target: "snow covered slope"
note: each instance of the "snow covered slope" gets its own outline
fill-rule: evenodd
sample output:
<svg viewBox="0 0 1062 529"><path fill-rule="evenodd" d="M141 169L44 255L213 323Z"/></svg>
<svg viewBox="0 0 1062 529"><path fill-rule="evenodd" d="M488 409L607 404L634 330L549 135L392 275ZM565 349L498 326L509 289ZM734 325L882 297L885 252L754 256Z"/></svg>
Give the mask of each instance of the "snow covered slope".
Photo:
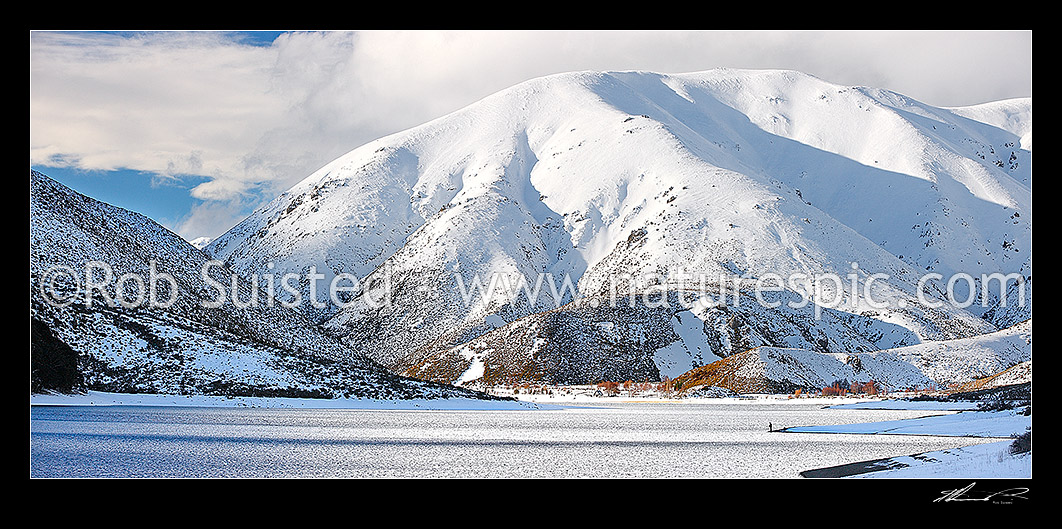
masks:
<svg viewBox="0 0 1062 529"><path fill-rule="evenodd" d="M842 380L845 388L851 383L877 382L883 390L893 391L917 388L945 388L966 385L984 379L1008 380L1018 383L1031 381L1032 338L1032 320L1014 327L976 337L927 343L865 353L824 353L802 349L759 347L703 367L692 370L675 379L685 388L693 388L703 385L723 387L740 392L791 392L796 389L819 390ZM1029 374L1026 380L1018 372Z"/></svg>
<svg viewBox="0 0 1062 529"><path fill-rule="evenodd" d="M1032 360L1019 363L1001 372L985 377L980 378L960 385L959 389L965 391L977 391L1007 386L1011 386L1020 384L1031 383L1032 379Z"/></svg>
<svg viewBox="0 0 1062 529"><path fill-rule="evenodd" d="M679 75L638 72L577 72L529 80L427 124L368 143L320 169L210 244L205 250L244 274L321 272L321 286L349 273L357 287L336 302L318 294L318 306L303 302L301 310L350 346L399 371L421 365L499 327L539 313L539 321L566 303L663 285L667 290L700 293L723 291L735 280L746 294L757 280L856 276L858 283L783 281L789 296L807 296L863 322L860 350L980 335L998 327L981 316L1000 301L992 289L984 300L977 282L971 307L930 307L918 294L940 299L953 276L1015 273L1031 279L1031 99L959 109L936 108L886 90L836 85L798 72L723 69ZM822 335L849 334L817 319L793 324L795 331L777 339L767 333L720 336L701 310L703 337L692 335L693 319L662 326L667 343L643 353L668 370L731 354L733 350L691 346L744 339L755 345L787 346L799 335L802 348ZM777 311L748 311L748 330L776 326ZM592 331L614 317L596 312L578 325ZM856 339L851 337L813 347L841 353ZM869 301L862 288L873 273L888 277L874 282ZM490 296L469 295L476 284L494 287ZM954 298L965 301L968 283L958 281ZM919 285L930 271L941 276ZM687 307L674 307L663 323Z"/></svg>
<svg viewBox="0 0 1062 529"><path fill-rule="evenodd" d="M227 269L207 265L209 258L198 249L144 216L82 196L40 173L30 171L30 250L31 324L40 331L43 327L78 354L77 367L84 381L83 389L117 392L210 395L395 398L428 398L451 395L476 396L470 392L398 377L368 359L354 354L318 329L298 313L278 305L270 306L261 291L261 302L243 307L229 301L218 307L205 306L218 299L215 289L201 273L204 269L215 282L230 288L236 275ZM251 284L237 277L238 300L252 300ZM149 296L153 277L157 294L153 301Z"/></svg>

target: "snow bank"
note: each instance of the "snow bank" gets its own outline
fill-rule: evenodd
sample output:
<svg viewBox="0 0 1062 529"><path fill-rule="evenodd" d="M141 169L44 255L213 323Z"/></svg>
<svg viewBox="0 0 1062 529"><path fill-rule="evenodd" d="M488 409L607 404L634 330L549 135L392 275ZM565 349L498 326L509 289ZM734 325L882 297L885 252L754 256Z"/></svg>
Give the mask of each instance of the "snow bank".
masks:
<svg viewBox="0 0 1062 529"><path fill-rule="evenodd" d="M995 442L940 451L929 452L912 456L898 457L875 463L883 467L895 467L851 476L853 478L933 479L945 479L974 476L985 479L1032 478L1032 453L1009 454L1010 441Z"/></svg>
<svg viewBox="0 0 1062 529"><path fill-rule="evenodd" d="M918 418L857 424L793 427L783 431L801 433L829 433L951 436L983 439L972 445L951 449L897 457L868 462L856 473L842 477L874 478L1032 478L1032 453L1010 454L1011 438L1031 430L1032 415L1023 415L1023 410L987 411L976 411L977 403L971 402L908 401L895 399L833 405L832 409L891 409L922 410L941 413ZM988 438L1009 438L996 442L984 442ZM820 469L812 472L836 470L843 473L843 469Z"/></svg>

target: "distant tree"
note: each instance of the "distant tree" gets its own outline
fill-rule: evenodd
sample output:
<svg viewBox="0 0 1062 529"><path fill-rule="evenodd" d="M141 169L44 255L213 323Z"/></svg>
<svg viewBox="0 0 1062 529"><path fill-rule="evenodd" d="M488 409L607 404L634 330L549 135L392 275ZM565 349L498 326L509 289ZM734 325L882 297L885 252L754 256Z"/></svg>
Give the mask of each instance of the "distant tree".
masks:
<svg viewBox="0 0 1062 529"><path fill-rule="evenodd" d="M820 392L822 396L845 396L852 386L843 380L838 380L829 386L824 388Z"/></svg>
<svg viewBox="0 0 1062 529"><path fill-rule="evenodd" d="M852 382L850 388L850 392L854 394L876 395L878 392L878 386L876 382L872 381L865 382Z"/></svg>
<svg viewBox="0 0 1062 529"><path fill-rule="evenodd" d="M672 381L668 376L664 376L660 384L657 385L657 391L661 392L666 396L670 396L675 388L676 381Z"/></svg>

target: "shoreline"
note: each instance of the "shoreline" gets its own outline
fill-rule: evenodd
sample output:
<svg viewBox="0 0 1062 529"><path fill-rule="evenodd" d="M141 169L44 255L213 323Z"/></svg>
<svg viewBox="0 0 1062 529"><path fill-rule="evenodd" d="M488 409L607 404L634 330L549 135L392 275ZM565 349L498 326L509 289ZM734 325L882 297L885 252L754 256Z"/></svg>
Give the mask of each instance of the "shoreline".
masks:
<svg viewBox="0 0 1062 529"><path fill-rule="evenodd" d="M904 465L895 461L895 458L883 458L878 459L807 470L800 472L799 476L803 478L822 479L830 479L845 478L867 473L876 472L897 468L901 468Z"/></svg>
<svg viewBox="0 0 1062 529"><path fill-rule="evenodd" d="M744 404L753 403L766 405L819 404L826 408L846 409L919 410L940 413L899 420L837 425L791 426L774 429L778 433L828 433L857 435L920 435L975 439L982 441L948 450L875 459L800 471L799 477L815 479L924 476L960 478L1031 478L1031 452L1006 456L1007 449L1016 435L1031 429L1031 415L1023 415L1017 410L995 411L979 411L973 402L910 401L884 398L814 397L794 399L784 395L764 395L678 399L667 397L618 397L521 395L515 400L437 399L393 400L195 396L148 394L119 394L90 391L83 394L31 394L30 406L88 406L97 407L120 406L219 407L258 409L275 408L318 410L441 411L546 411L623 404L648 405ZM964 468L979 475L959 475Z"/></svg>
<svg viewBox="0 0 1062 529"><path fill-rule="evenodd" d="M1032 456L1031 451L1017 454L1008 453L1013 438L944 450L919 453L905 456L890 457L806 470L799 473L800 477L814 479L869 478L894 479L1031 479ZM958 475L954 469L982 470L982 475ZM983 472L988 465L997 465L989 472Z"/></svg>
<svg viewBox="0 0 1062 529"><path fill-rule="evenodd" d="M360 399L356 398L322 399L286 397L235 397L199 395L130 394L89 391L82 394L30 394L30 406L144 406L177 407L222 407L258 409L279 408L293 409L380 410L544 410L560 408L552 405L518 400L496 400L461 398L415 399Z"/></svg>
<svg viewBox="0 0 1062 529"><path fill-rule="evenodd" d="M878 403L881 398L829 397L804 397L797 399L784 395L758 394L722 397L696 397L678 398L666 396L595 396L583 394L563 395L524 394L514 395L492 395L512 398L512 400L499 400L460 398L414 399L370 399L348 398L327 399L286 397L260 397L201 395L181 395L138 393L112 393L96 391L72 394L50 393L31 394L29 405L34 406L169 406L320 409L432 409L503 410L507 409L542 410L614 404L674 405L711 403L716 404L745 403L796 404L816 404L827 406Z"/></svg>
<svg viewBox="0 0 1062 529"><path fill-rule="evenodd" d="M1015 454L1009 451L1016 436L1027 430L1031 433L1032 417L1017 410L983 411L973 409L947 410L949 413L898 420L833 426L803 426L782 428L783 433L822 433L876 435L923 435L973 439L977 442L952 449L882 458L802 471L799 476L806 478L988 478L1026 479L1032 477L1032 451ZM938 402L936 408L940 411L957 403ZM896 409L909 402L894 402L888 409ZM871 409L871 406L843 405L839 407ZM928 411L934 406L912 406L906 409L924 409ZM924 404L918 401L909 404Z"/></svg>

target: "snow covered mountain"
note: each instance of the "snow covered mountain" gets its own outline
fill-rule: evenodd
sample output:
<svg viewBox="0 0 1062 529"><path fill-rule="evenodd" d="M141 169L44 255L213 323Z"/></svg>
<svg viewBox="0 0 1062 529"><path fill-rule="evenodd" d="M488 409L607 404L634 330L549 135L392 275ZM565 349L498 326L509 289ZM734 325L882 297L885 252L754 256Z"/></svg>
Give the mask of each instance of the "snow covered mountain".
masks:
<svg viewBox="0 0 1062 529"><path fill-rule="evenodd" d="M1031 299L1031 98L955 109L933 107L887 90L836 85L795 71L720 70L677 75L636 72L579 72L532 79L427 124L365 144L317 171L204 248L244 275L319 272L321 286L344 281L352 287L333 300L302 283L300 310L350 347L395 370L448 381L469 380L476 371L579 383L602 377L678 372L755 346L798 347L823 352L868 351L983 334L1031 317L1031 306L1003 305L997 288L982 292L981 274L1019 274ZM623 310L601 300L666 290L665 300L694 302ZM952 282L954 300L971 300L967 308L944 302L949 279L965 273L973 280ZM764 296L785 304L768 309L753 294L765 285L783 287ZM510 360L500 362L502 340Z"/></svg>
<svg viewBox="0 0 1062 529"><path fill-rule="evenodd" d="M429 398L450 396L483 397L477 393L397 376L368 359L351 352L296 312L277 304L270 305L263 291L255 304L251 284L214 262L198 249L144 216L80 195L40 173L30 171L30 302L35 389L50 389L47 383L36 384L38 369L66 361L67 390L85 389L131 393L156 393L197 395L398 398ZM239 295L215 307L220 286Z"/></svg>

